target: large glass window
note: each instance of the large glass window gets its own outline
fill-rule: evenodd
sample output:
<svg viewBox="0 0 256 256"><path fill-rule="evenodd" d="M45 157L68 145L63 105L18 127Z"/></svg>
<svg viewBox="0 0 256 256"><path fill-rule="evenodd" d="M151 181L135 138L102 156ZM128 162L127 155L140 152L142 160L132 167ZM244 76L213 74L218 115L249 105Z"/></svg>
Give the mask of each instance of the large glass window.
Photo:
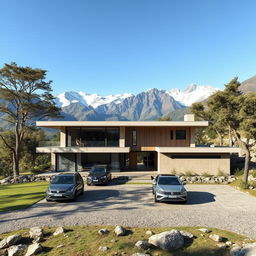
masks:
<svg viewBox="0 0 256 256"><path fill-rule="evenodd" d="M119 146L119 128L106 128L107 146Z"/></svg>
<svg viewBox="0 0 256 256"><path fill-rule="evenodd" d="M186 130L176 130L176 140L186 140Z"/></svg>
<svg viewBox="0 0 256 256"><path fill-rule="evenodd" d="M119 146L119 137L120 135L119 128L113 127L78 127L74 128L67 128L67 146L89 147L108 147Z"/></svg>
<svg viewBox="0 0 256 256"><path fill-rule="evenodd" d="M81 131L81 139L83 146L88 147L104 147L105 145L105 128L82 128Z"/></svg>
<svg viewBox="0 0 256 256"><path fill-rule="evenodd" d="M76 158L75 154L71 153L65 153L61 154L58 154L57 170L65 171L69 171L73 172L76 171Z"/></svg>

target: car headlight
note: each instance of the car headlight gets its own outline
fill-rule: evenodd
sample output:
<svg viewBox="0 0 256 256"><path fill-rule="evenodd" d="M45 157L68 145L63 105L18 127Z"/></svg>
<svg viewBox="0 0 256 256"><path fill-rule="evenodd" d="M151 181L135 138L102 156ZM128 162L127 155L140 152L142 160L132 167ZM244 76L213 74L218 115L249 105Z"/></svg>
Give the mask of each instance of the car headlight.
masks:
<svg viewBox="0 0 256 256"><path fill-rule="evenodd" d="M67 189L68 192L72 192L74 190L74 186L72 186Z"/></svg>
<svg viewBox="0 0 256 256"><path fill-rule="evenodd" d="M157 188L156 191L160 193L163 193L165 191L159 188Z"/></svg>
<svg viewBox="0 0 256 256"><path fill-rule="evenodd" d="M181 194L184 194L182 195L186 194L186 189L184 187L181 191Z"/></svg>

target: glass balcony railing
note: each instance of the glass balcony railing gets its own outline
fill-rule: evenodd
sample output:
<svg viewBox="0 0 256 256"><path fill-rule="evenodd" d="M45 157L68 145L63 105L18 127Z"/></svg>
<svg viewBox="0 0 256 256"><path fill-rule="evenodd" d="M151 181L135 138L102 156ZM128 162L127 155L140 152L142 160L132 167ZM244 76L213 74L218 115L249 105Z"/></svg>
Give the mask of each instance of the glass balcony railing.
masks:
<svg viewBox="0 0 256 256"><path fill-rule="evenodd" d="M55 147L53 146L58 147L60 146L60 142L58 141L40 141L38 146L41 147Z"/></svg>

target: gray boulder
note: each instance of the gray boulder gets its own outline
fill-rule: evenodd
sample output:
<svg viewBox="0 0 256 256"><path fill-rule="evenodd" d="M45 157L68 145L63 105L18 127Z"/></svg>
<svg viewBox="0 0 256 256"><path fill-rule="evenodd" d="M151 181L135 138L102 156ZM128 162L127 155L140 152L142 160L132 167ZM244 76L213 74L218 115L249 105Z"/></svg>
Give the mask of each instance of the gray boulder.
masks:
<svg viewBox="0 0 256 256"><path fill-rule="evenodd" d="M22 238L21 235L19 235L15 234L17 235L8 236L8 237L3 239L2 241L1 239L0 245L0 249L8 248L9 247L13 245L17 244L17 241L18 243L21 239Z"/></svg>
<svg viewBox="0 0 256 256"><path fill-rule="evenodd" d="M184 238L179 231L175 230L171 230L171 231L162 232L162 233L154 235L150 237L149 236L148 242L153 245L167 251L172 250L178 249L184 246Z"/></svg>
<svg viewBox="0 0 256 256"><path fill-rule="evenodd" d="M98 250L101 251L107 251L109 248L110 247L104 246L100 246Z"/></svg>
<svg viewBox="0 0 256 256"><path fill-rule="evenodd" d="M135 247L140 248L138 249L148 250L150 247L151 245L146 241L140 240L136 242Z"/></svg>
<svg viewBox="0 0 256 256"><path fill-rule="evenodd" d="M121 226L116 226L115 230L114 231L117 236L122 236L126 235L127 231L126 229Z"/></svg>
<svg viewBox="0 0 256 256"><path fill-rule="evenodd" d="M28 246L25 244L20 244L18 245L14 245L8 248L8 256L14 256L19 255L26 250Z"/></svg>
<svg viewBox="0 0 256 256"><path fill-rule="evenodd" d="M185 238L191 239L195 236L191 233L186 231L181 231L183 230L179 231L181 235Z"/></svg>
<svg viewBox="0 0 256 256"><path fill-rule="evenodd" d="M211 231L206 228L202 228L198 229L198 230L204 233L210 233Z"/></svg>
<svg viewBox="0 0 256 256"><path fill-rule="evenodd" d="M42 238L43 236L43 232L42 228L38 227L34 227L30 228L29 234L31 239L35 239Z"/></svg>
<svg viewBox="0 0 256 256"><path fill-rule="evenodd" d="M25 255L26 256L30 256L38 254L42 252L42 248L40 244L38 243L35 243L31 244L28 248L28 249Z"/></svg>
<svg viewBox="0 0 256 256"><path fill-rule="evenodd" d="M214 241L218 242L222 242L223 241L223 237L220 236L215 234L213 234L208 237Z"/></svg>
<svg viewBox="0 0 256 256"><path fill-rule="evenodd" d="M65 231L66 230L62 227L58 227L53 234L55 236L60 235L58 234L63 234Z"/></svg>
<svg viewBox="0 0 256 256"><path fill-rule="evenodd" d="M104 235L109 233L109 230L107 229L100 229L98 232L99 235Z"/></svg>
<svg viewBox="0 0 256 256"><path fill-rule="evenodd" d="M230 251L230 255L233 256L255 256L256 254L256 243L247 243L249 244L244 244L244 246L243 247L237 246L233 247Z"/></svg>

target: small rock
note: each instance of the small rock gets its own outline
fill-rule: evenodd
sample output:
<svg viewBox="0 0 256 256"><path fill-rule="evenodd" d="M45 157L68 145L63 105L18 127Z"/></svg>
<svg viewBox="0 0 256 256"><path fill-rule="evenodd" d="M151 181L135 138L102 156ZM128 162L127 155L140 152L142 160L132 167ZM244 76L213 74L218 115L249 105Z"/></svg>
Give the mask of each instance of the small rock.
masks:
<svg viewBox="0 0 256 256"><path fill-rule="evenodd" d="M116 226L115 230L114 231L117 236L122 236L126 235L127 230L121 226Z"/></svg>
<svg viewBox="0 0 256 256"><path fill-rule="evenodd" d="M42 252L42 248L40 244L36 243L32 244L28 247L28 249L26 253L25 256L30 256L35 255L41 252Z"/></svg>
<svg viewBox="0 0 256 256"><path fill-rule="evenodd" d="M41 237L43 237L43 232L42 228L38 227L34 227L30 228L29 234L31 239L35 239L39 237L43 238Z"/></svg>
<svg viewBox="0 0 256 256"><path fill-rule="evenodd" d="M202 228L198 229L198 230L204 233L210 233L211 231L205 228Z"/></svg>
<svg viewBox="0 0 256 256"><path fill-rule="evenodd" d="M217 246L218 247L222 249L228 248L226 247L228 246L224 243L218 243Z"/></svg>
<svg viewBox="0 0 256 256"><path fill-rule="evenodd" d="M148 230L148 232L147 230L145 234L151 236L154 234L151 230Z"/></svg>
<svg viewBox="0 0 256 256"><path fill-rule="evenodd" d="M65 232L65 229L62 227L58 227L53 234L55 236L56 236Z"/></svg>
<svg viewBox="0 0 256 256"><path fill-rule="evenodd" d="M136 242L135 247L140 248L138 249L148 250L150 248L150 244L146 241L140 240Z"/></svg>
<svg viewBox="0 0 256 256"><path fill-rule="evenodd" d="M58 249L59 248L65 247L63 246L65 245L61 244L55 247Z"/></svg>
<svg viewBox="0 0 256 256"><path fill-rule="evenodd" d="M109 233L109 230L107 229L100 229L98 232L99 235L104 235Z"/></svg>
<svg viewBox="0 0 256 256"><path fill-rule="evenodd" d="M228 246L232 246L233 243L231 241L227 241L225 244Z"/></svg>
<svg viewBox="0 0 256 256"><path fill-rule="evenodd" d="M101 251L107 251L109 248L110 247L104 246L100 246L98 250Z"/></svg>
<svg viewBox="0 0 256 256"><path fill-rule="evenodd" d="M180 232L176 230L172 230L170 231L162 232L162 233L151 236L148 241L149 243L158 247L162 249L167 251L181 248L184 244L184 239Z"/></svg>
<svg viewBox="0 0 256 256"><path fill-rule="evenodd" d="M18 245L14 245L8 248L8 256L13 256L21 254L22 252L26 250L28 246L24 244L20 244Z"/></svg>
<svg viewBox="0 0 256 256"><path fill-rule="evenodd" d="M110 242L113 243L115 243L119 240L113 239L112 238Z"/></svg>
<svg viewBox="0 0 256 256"><path fill-rule="evenodd" d="M182 236L186 238L192 239L194 236L192 233L185 231L179 231Z"/></svg>
<svg viewBox="0 0 256 256"><path fill-rule="evenodd" d="M13 235L3 239L2 241L1 239L0 245L0 249L8 248L9 247L16 244L20 239L21 241L22 236L21 238L21 235L15 234L17 235Z"/></svg>
<svg viewBox="0 0 256 256"><path fill-rule="evenodd" d="M214 241L218 242L222 242L223 241L223 237L222 237L218 235L215 234L211 235L208 237Z"/></svg>

